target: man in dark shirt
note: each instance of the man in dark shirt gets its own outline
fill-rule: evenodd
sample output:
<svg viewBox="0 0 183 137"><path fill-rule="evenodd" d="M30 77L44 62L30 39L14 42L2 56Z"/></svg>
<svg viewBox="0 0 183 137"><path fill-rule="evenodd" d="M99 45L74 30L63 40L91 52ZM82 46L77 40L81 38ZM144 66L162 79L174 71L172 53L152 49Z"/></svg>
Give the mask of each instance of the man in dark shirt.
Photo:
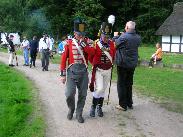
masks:
<svg viewBox="0 0 183 137"><path fill-rule="evenodd" d="M32 66L32 64L35 68L35 62L37 54L38 48L38 43L37 36L33 36L33 39L30 43L30 58L31 56L30 63L30 69Z"/></svg>
<svg viewBox="0 0 183 137"><path fill-rule="evenodd" d="M13 67L14 65L13 66L13 61L15 53L15 45L13 44L13 40L14 36L12 35L10 35L10 36L6 38L8 43L9 51L9 56L10 54L9 59L9 66Z"/></svg>

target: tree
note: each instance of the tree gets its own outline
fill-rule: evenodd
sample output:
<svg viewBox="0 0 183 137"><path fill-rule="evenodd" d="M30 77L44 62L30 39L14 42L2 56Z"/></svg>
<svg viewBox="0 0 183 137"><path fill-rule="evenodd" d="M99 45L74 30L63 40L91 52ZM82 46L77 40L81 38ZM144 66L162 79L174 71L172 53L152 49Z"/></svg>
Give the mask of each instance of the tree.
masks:
<svg viewBox="0 0 183 137"><path fill-rule="evenodd" d="M172 12L174 3L183 1L183 0L125 0L0 0L0 25L1 31L6 32L21 32L26 34L29 36L36 35L41 36L42 32L45 31L58 39L60 39L63 35L68 34L73 32L73 22L75 18L80 17L86 22L87 26L87 34L90 38L95 39L99 29L102 22L107 21L108 16L112 14L116 16L116 21L114 27L116 31L124 31L125 23L130 20L136 21L137 25L137 29L138 33L142 36L143 42L152 42L157 41L157 36L154 35L157 29Z"/></svg>
<svg viewBox="0 0 183 137"><path fill-rule="evenodd" d="M100 26L102 21L100 20L104 17L102 16L103 14L105 9L101 4L99 0L75 0L73 1L77 4L75 4L74 11L75 11L72 17L74 18L79 17L86 21L87 27L87 31L88 35L90 38L95 39L97 36L98 30L99 32Z"/></svg>

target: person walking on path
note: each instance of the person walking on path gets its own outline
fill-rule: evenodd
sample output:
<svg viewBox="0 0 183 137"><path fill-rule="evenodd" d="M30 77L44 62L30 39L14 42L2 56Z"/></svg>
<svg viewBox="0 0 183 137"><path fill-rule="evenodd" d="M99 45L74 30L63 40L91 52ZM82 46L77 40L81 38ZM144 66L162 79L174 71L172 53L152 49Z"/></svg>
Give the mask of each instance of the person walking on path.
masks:
<svg viewBox="0 0 183 137"><path fill-rule="evenodd" d="M43 34L43 36L39 41L39 50L42 54L41 55L42 69L42 71L48 71L49 60L50 50L51 50L50 47L51 49L50 45L50 41L47 34Z"/></svg>
<svg viewBox="0 0 183 137"><path fill-rule="evenodd" d="M85 34L84 29L85 31L85 26L84 22L81 21L81 19L76 19L74 22L74 33L75 37L73 39L67 40L67 44L64 47L65 49L61 57L60 72L61 79L62 83L66 83L66 93L65 91L67 105L69 109L67 116L67 119L70 120L74 117L73 116L75 109L75 102L76 86L78 90L78 98L76 112L76 117L79 123L84 123L84 119L82 115L85 102L87 94L88 84L88 70L87 72L88 56L89 54L93 54L95 53L95 49L87 43L87 41L85 38ZM68 66L66 70L66 68L67 60L68 62ZM66 77L66 72L67 71L67 75Z"/></svg>
<svg viewBox="0 0 183 137"><path fill-rule="evenodd" d="M64 47L66 44L67 39L66 36L63 36L61 40L58 45L58 52L60 56L64 51Z"/></svg>
<svg viewBox="0 0 183 137"><path fill-rule="evenodd" d="M37 36L33 36L33 40L31 41L30 42L30 58L31 56L30 63L30 69L32 66L32 64L35 68L35 62L38 50L38 43Z"/></svg>
<svg viewBox="0 0 183 137"><path fill-rule="evenodd" d="M50 49L49 47L50 51L50 60L51 58L54 59L53 53L54 47L55 49L54 45L55 41L53 37L50 35L48 37L50 45Z"/></svg>
<svg viewBox="0 0 183 137"><path fill-rule="evenodd" d="M23 49L24 63L24 66L29 66L29 40L28 42L26 35L25 37L24 35L23 40L21 44L21 48Z"/></svg>
<svg viewBox="0 0 183 137"><path fill-rule="evenodd" d="M110 36L112 28L112 24L104 22L102 24L101 34L100 39L96 40L95 42L95 46L94 46L96 50L92 60L92 65L93 65L91 82L89 88L90 86L90 90L93 94L92 107L91 105L90 115L91 117L95 117L95 111L97 106L97 112L99 117L103 117L103 113L102 109L105 93L105 91L111 79L112 68L115 52L114 43L111 39L110 41Z"/></svg>
<svg viewBox="0 0 183 137"><path fill-rule="evenodd" d="M9 56L9 66L13 67L14 65L13 66L13 61L15 53L15 45L13 44L13 40L14 36L12 35L10 35L10 36L6 38L8 43L8 46L9 50L8 48Z"/></svg>
<svg viewBox="0 0 183 137"><path fill-rule="evenodd" d="M116 65L117 65L117 74L118 78L117 83L117 88L119 101L119 105L115 107L118 109L126 111L128 106L129 109L133 109L132 91L133 79L134 72L138 62L138 48L140 44L141 40L140 36L135 32L135 27L136 23L132 21L130 21L126 23L125 30L126 32L124 33L120 36L118 36L118 32L116 32L115 31L113 40L114 39L116 47L116 62L118 62ZM119 59L117 55L119 53L121 53L122 59L119 64L118 60L120 60Z"/></svg>

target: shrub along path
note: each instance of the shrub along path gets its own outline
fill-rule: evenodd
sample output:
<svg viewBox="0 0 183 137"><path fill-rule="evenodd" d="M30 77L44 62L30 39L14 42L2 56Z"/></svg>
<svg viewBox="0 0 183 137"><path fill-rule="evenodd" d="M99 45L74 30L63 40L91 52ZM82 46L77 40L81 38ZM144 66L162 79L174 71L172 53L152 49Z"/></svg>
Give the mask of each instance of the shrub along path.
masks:
<svg viewBox="0 0 183 137"><path fill-rule="evenodd" d="M46 133L46 137L110 137L169 137L183 137L183 117L181 114L170 112L156 104L148 98L134 95L134 109L126 112L116 110L115 107L118 101L116 91L116 83L112 83L111 93L110 100L110 104L108 105L105 104L103 108L104 114L103 118L96 117L92 119L89 115L89 111L91 103L91 94L88 90L88 94L84 111L83 115L85 119L85 124L79 124L74 116L72 122L66 119L67 112L68 110L65 102L64 87L61 83L59 79L59 65L50 64L48 72L42 72L41 69L40 60L37 60L37 64L36 68L31 68L23 66L23 58L20 56L18 56L19 66L14 68L19 70L35 83L39 90L40 99L45 116L45 118L47 125ZM0 52L0 61L1 61L7 64L8 60L8 54Z"/></svg>

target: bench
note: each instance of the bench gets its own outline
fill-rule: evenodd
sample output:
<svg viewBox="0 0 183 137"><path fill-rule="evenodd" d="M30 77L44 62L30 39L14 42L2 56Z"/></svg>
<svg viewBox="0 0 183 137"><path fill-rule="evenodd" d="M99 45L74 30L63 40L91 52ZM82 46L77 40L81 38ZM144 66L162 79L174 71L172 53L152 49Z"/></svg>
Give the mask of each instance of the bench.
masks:
<svg viewBox="0 0 183 137"><path fill-rule="evenodd" d="M153 67L163 68L164 67L163 64L162 59L161 61L157 61L156 64L153 64Z"/></svg>
<svg viewBox="0 0 183 137"><path fill-rule="evenodd" d="M139 60L138 66L139 65L140 66L149 67L149 61L145 60ZM157 61L156 64L153 64L153 67L163 68L164 66L162 60L161 61Z"/></svg>

